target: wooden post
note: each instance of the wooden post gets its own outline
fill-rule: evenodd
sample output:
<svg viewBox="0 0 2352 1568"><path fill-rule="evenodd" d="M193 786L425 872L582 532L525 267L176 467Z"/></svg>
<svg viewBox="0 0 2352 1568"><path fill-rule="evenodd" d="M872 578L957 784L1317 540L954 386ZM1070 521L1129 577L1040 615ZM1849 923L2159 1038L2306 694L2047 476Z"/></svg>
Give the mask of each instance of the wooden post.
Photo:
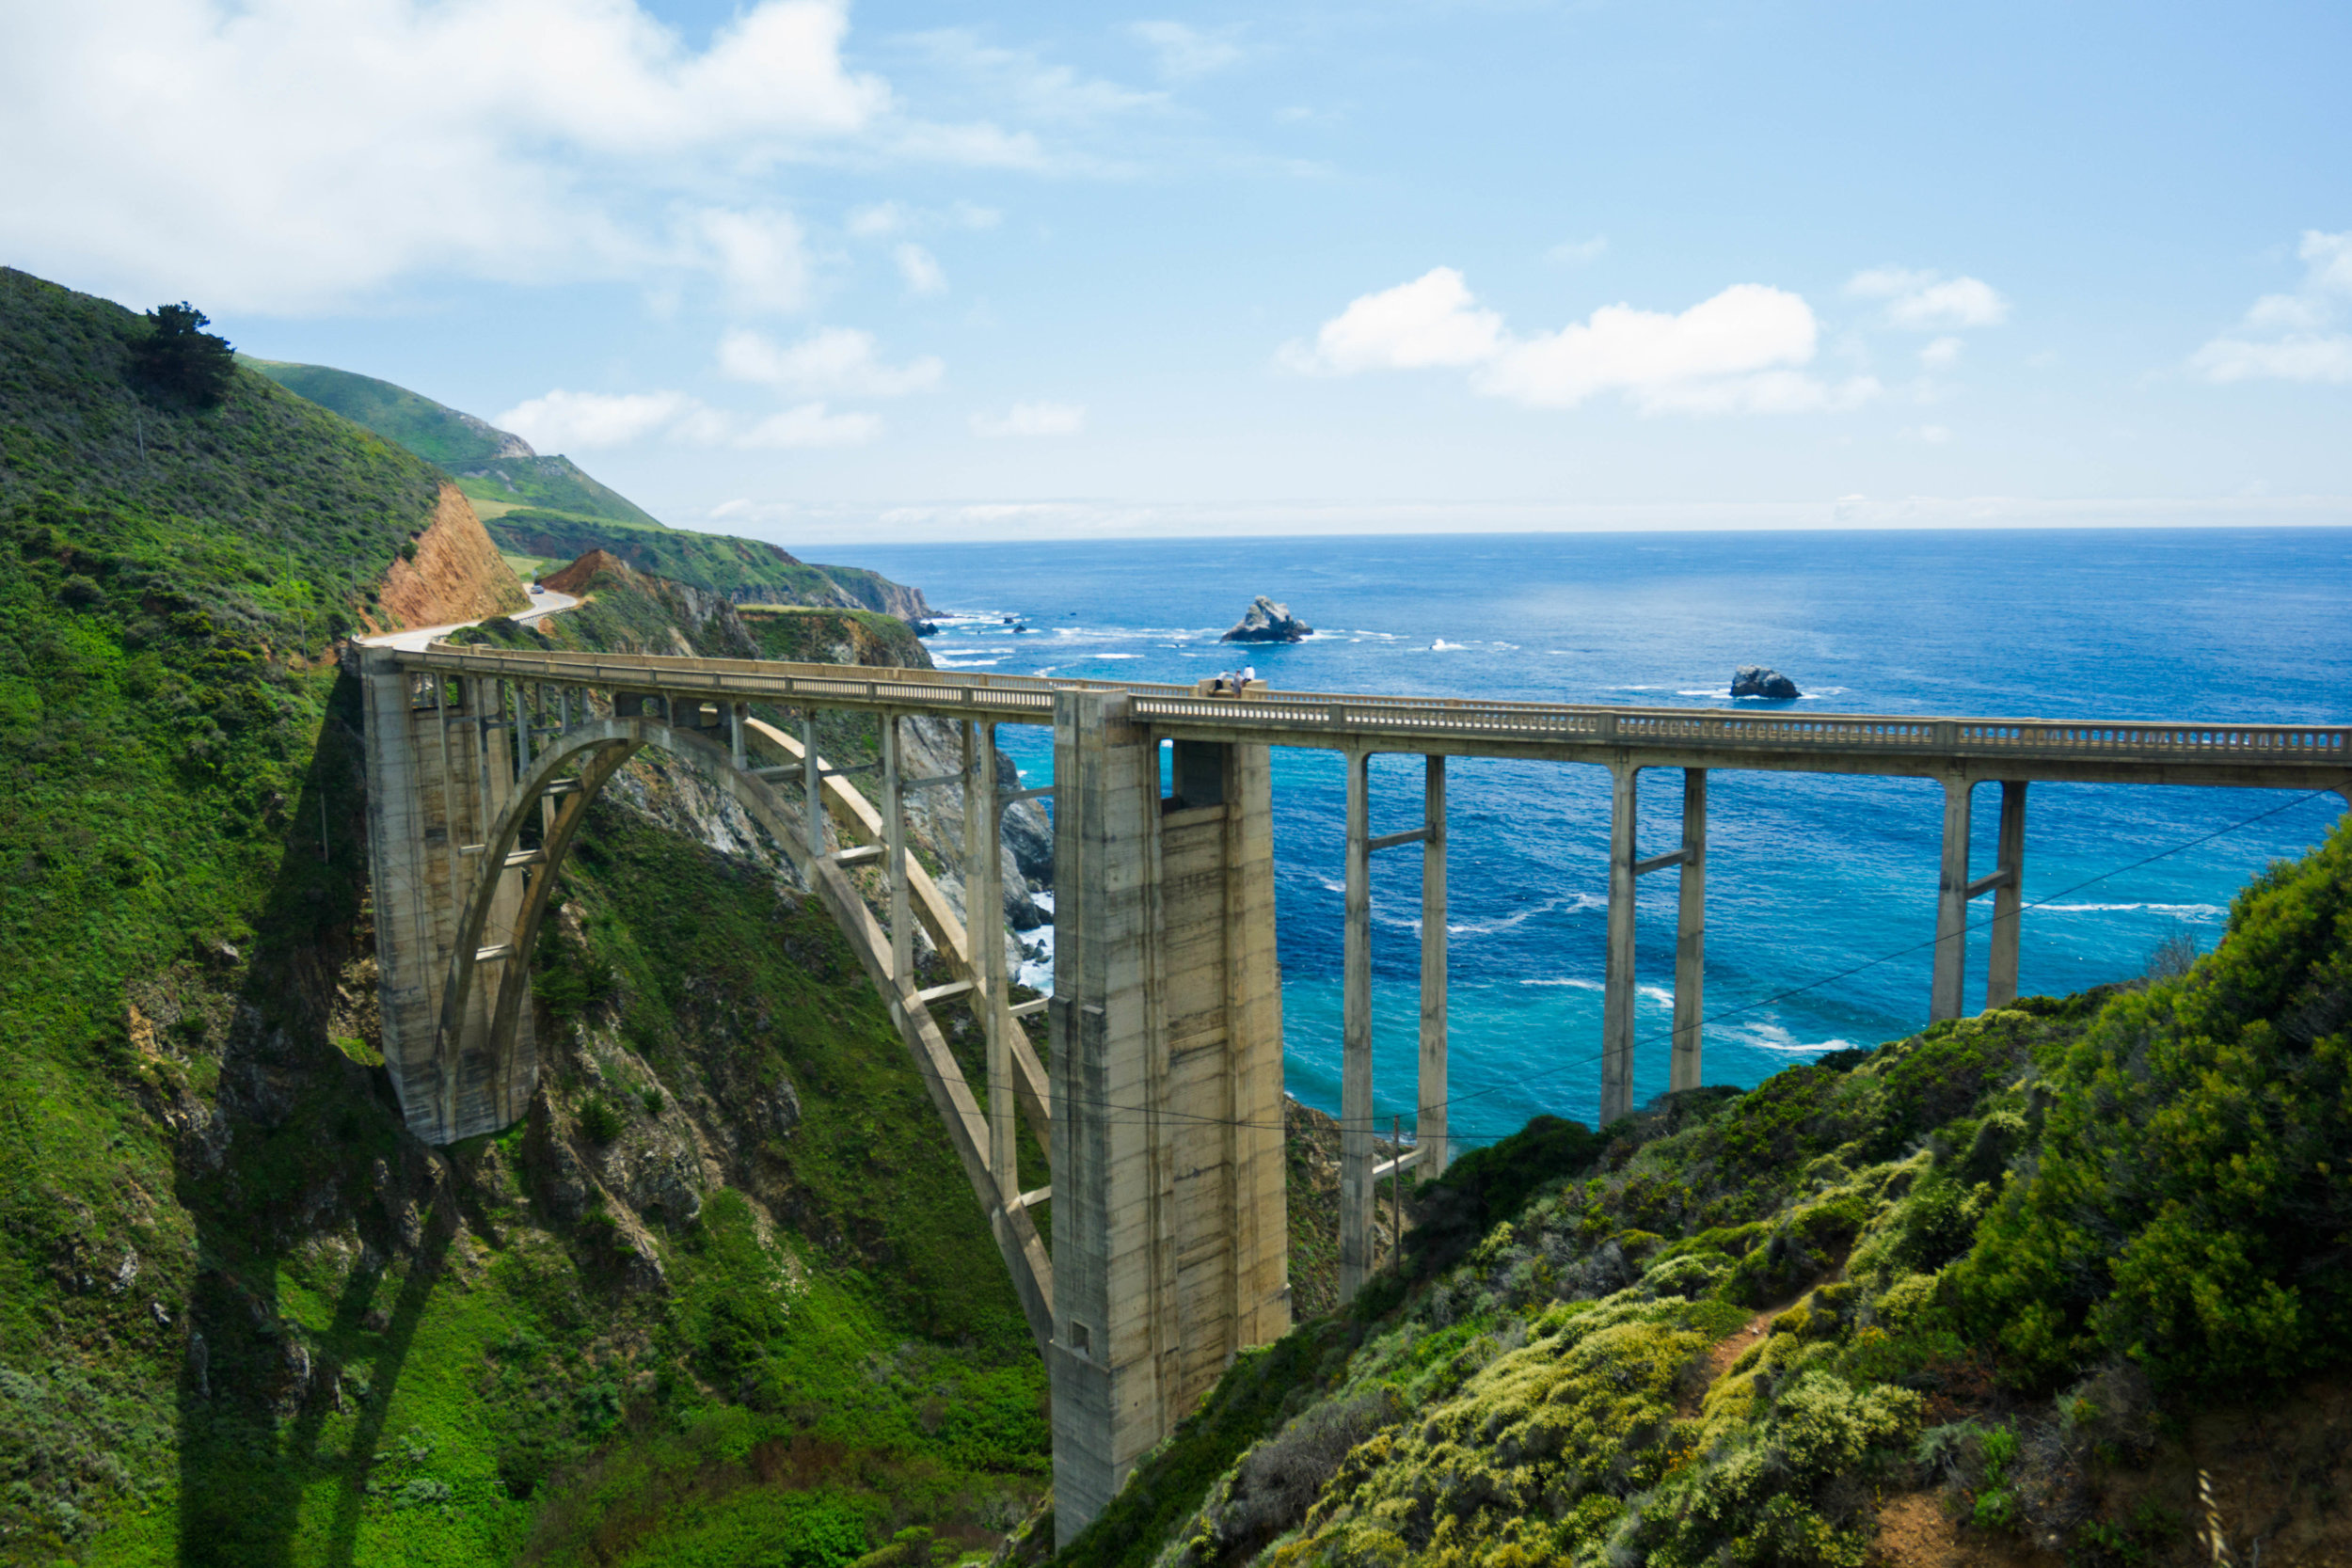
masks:
<svg viewBox="0 0 2352 1568"><path fill-rule="evenodd" d="M1679 892L1670 1089L1677 1092L1699 1087L1702 1080L1707 800L1708 773L1704 768L1685 768L1681 851L1685 857L1678 870Z"/></svg>
<svg viewBox="0 0 2352 1568"><path fill-rule="evenodd" d="M1429 835L1423 845L1417 1143L1421 1154L1415 1169L1417 1181L1435 1180L1448 1164L1448 969L1445 762L1441 754L1425 757L1425 822Z"/></svg>
<svg viewBox="0 0 2352 1568"><path fill-rule="evenodd" d="M1946 790L1936 934L1931 976L1931 1022L1963 1017L1966 942L1966 895L1970 846L1970 781L1949 777L1943 782Z"/></svg>
<svg viewBox="0 0 2352 1568"><path fill-rule="evenodd" d="M1340 1238L1338 1293L1342 1305L1352 1299L1370 1275L1375 1136L1373 1097L1368 800L1368 752L1347 752L1343 945L1343 1036Z"/></svg>
<svg viewBox="0 0 2352 1568"><path fill-rule="evenodd" d="M1603 1069L1598 1118L1604 1127L1630 1114L1632 1107L1635 929L1634 904L1638 767L1625 763L1611 764L1613 784L1603 1027Z"/></svg>
<svg viewBox="0 0 2352 1568"><path fill-rule="evenodd" d="M1991 926L1986 1000L1987 1008L2010 1006L2017 998L2018 988L2026 782L2002 781L1996 870L2002 879L1995 891L1994 918Z"/></svg>
<svg viewBox="0 0 2352 1568"><path fill-rule="evenodd" d="M899 715L887 709L879 716L882 773L882 832L888 890L892 985L901 996L913 990L913 927L907 869Z"/></svg>
<svg viewBox="0 0 2352 1568"><path fill-rule="evenodd" d="M820 858L825 854L824 810L820 764L816 738L816 716L814 710L803 710L801 728L803 754L803 775L805 800L805 827L807 849L811 859Z"/></svg>

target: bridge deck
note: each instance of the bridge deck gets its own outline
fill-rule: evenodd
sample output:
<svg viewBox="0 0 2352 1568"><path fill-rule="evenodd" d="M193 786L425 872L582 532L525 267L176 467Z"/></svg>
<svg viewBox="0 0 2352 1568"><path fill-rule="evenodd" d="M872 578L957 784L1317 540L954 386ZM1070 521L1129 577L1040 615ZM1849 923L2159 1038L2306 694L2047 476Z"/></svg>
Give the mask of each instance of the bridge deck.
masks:
<svg viewBox="0 0 2352 1568"><path fill-rule="evenodd" d="M921 712L1005 722L1051 723L1057 690L1110 690L1127 694L1131 718L1159 733L1188 738L1314 748L1597 763L1625 757L1644 766L2269 787L2342 788L2352 782L2352 725L2258 724L2185 721L2055 721L2039 719L1732 711L1288 691L1203 697L1191 687L973 673L692 657L434 647L399 653L403 667L523 681L640 689L709 700L762 700L792 706Z"/></svg>

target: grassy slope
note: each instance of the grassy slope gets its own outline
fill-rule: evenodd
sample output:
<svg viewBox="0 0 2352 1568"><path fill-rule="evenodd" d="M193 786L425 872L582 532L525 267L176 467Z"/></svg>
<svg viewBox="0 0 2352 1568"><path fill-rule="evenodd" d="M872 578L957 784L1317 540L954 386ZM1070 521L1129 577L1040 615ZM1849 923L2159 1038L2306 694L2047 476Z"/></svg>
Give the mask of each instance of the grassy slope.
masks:
<svg viewBox="0 0 2352 1568"><path fill-rule="evenodd" d="M1347 1318L1303 1325L1285 1345L1246 1360L1062 1560L1072 1564L1470 1562L1861 1565L1884 1517L1924 1531L1943 1560L2042 1547L2082 1565L2203 1560L2189 1531L2195 1465L2211 1465L2233 1498L2239 1551L2260 1530L2280 1560L2337 1561L2351 1540L2327 1500L2351 1478L2323 1386L2298 1437L2296 1380L2343 1371L2352 1301L2352 828L2305 860L2262 877L2238 899L2225 943L2185 978L2062 1002L2037 1001L1781 1073L1752 1092L1689 1095L1600 1135L1553 1120L1465 1159L1422 1198L1405 1269L1376 1281ZM2273 1417L2183 1459L2184 1420L2250 1397Z"/></svg>
<svg viewBox="0 0 2352 1568"><path fill-rule="evenodd" d="M596 481L564 456L532 456L517 439L478 419L386 381L327 367L247 358L243 362L298 394L384 436L453 473L468 497L501 507L531 506L622 526L660 529L662 525L625 498Z"/></svg>
<svg viewBox="0 0 2352 1568"><path fill-rule="evenodd" d="M561 1016L646 1065L661 1111L628 1098L603 1059L553 1048L544 1122L438 1157L409 1141L367 1067L373 1033L355 702L322 656L376 577L428 517L437 475L421 460L248 372L214 413L144 404L122 377L135 316L11 272L0 286L0 763L8 789L0 816L0 1559L139 1563L453 1563L578 1560L579 1497L692 1453L707 1517L748 1521L767 1542L813 1541L828 1562L925 1509L952 1533L1022 1506L1043 1465L1039 1374L985 1230L886 1019L827 924L741 868L606 809L568 895L591 914L580 949L549 956ZM701 1095L723 1132L778 1074L803 1078L800 1128L748 1141L739 1173L789 1224L768 1234L744 1198L714 1188L696 1221L625 1234L598 1204L568 1218L548 1194L567 1155L600 1170ZM831 1488L728 1487L729 1477L788 1478L814 1454L841 1456ZM582 1096L622 1108L611 1150L579 1138ZM644 1528L643 1511L611 1502L590 1521L615 1540Z"/></svg>
<svg viewBox="0 0 2352 1568"><path fill-rule="evenodd" d="M904 593L866 568L811 566L765 542L671 529L562 456L499 455L514 438L472 417L385 381L330 368L247 358L245 364L453 472L464 493L481 504L485 525L503 552L541 562L568 562L596 547L608 549L640 569L739 599L810 604L851 603L882 611Z"/></svg>

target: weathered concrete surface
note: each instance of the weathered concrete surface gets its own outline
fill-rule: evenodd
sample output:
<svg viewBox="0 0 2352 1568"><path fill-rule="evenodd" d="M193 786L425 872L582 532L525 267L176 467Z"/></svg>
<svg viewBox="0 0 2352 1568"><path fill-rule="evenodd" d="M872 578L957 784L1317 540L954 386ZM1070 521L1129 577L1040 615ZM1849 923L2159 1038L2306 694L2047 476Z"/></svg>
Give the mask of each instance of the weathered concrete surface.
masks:
<svg viewBox="0 0 2352 1568"><path fill-rule="evenodd" d="M489 706L490 681L454 682L464 702L443 709L439 678L415 678L400 666L398 650L370 648L358 655L366 707L367 813L376 927L379 1001L386 1064L409 1127L427 1143L443 1145L508 1124L535 1084L535 1053L527 1008L509 1045L492 1048L490 1012L497 975L511 959L495 958L484 965L494 984L471 987L457 1039L440 1039L443 992L466 903L478 875L480 858L465 851L483 843L512 773L509 727ZM523 892L520 872L502 871L491 901L488 946L510 942Z"/></svg>
<svg viewBox="0 0 2352 1568"><path fill-rule="evenodd" d="M1163 810L1156 740L1126 720L1119 694L1069 691L1056 706L1057 941L1052 1053L1056 1326L1050 1349L1057 1531L1064 1544L1105 1507L1135 1465L1203 1394L1239 1350L1278 1338L1289 1325L1281 1151L1280 1004L1273 941L1270 778L1263 748L1221 746L1181 762L1182 809ZM1211 773L1223 799L1197 804Z"/></svg>

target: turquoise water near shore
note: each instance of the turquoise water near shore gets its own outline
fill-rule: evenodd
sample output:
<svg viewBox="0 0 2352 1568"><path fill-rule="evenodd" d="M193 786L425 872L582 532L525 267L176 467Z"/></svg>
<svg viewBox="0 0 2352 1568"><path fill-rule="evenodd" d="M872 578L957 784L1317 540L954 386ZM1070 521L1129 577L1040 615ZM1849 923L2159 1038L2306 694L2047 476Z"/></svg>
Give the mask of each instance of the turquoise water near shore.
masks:
<svg viewBox="0 0 2352 1568"><path fill-rule="evenodd" d="M1726 706L1735 665L1775 665L1804 689L1801 711L2339 723L2352 718L2352 531L2331 529L1672 535L1498 535L860 546L857 560L923 590L950 619L929 643L943 668L1184 682L1247 662L1277 687L1647 705ZM1925 1022L1942 794L1930 781L1717 771L1711 774L1706 1080L1744 1085L1822 1051L1898 1037ZM1544 1111L1593 1121L1597 1109L1609 806L1607 774L1597 768L1458 760L1450 765L1450 1011L1456 1136L1488 1142ZM2035 784L2029 807L2025 895L2023 988L2056 994L2141 973L2153 947L2177 932L2212 946L2235 890L2271 859L2303 851L2337 821L2344 800L2266 791ZM1335 753L1285 750L1275 757L1278 905L1289 1089L1312 1105L1338 1110L1343 775ZM1375 863L1375 1106L1413 1127L1420 857L1403 852ZM1664 1089L1675 922L1672 875L1639 886L1637 1100ZM1318 633L1295 646L1241 650L1216 641L1260 592L1284 601ZM1374 832L1417 825L1422 764L1401 755L1373 761ZM1678 835L1679 774L1657 770L1642 778L1642 853L1670 848ZM1051 781L1049 733L1009 727L1003 737L1031 784ZM1998 790L1976 795L1975 865L1991 867ZM1981 1005L1985 942L1971 943L1968 1005Z"/></svg>

